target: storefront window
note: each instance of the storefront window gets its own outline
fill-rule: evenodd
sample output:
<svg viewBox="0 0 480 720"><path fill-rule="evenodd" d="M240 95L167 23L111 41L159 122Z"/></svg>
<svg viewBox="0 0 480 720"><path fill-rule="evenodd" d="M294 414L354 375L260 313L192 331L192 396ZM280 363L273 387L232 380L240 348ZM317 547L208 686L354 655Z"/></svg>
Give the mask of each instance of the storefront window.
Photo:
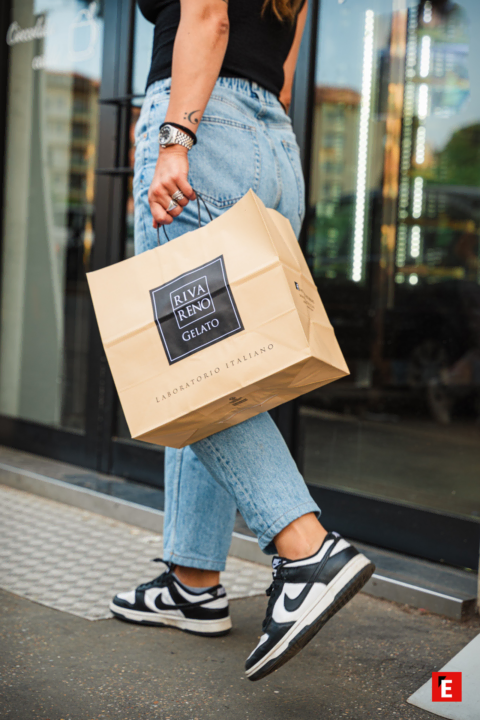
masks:
<svg viewBox="0 0 480 720"><path fill-rule="evenodd" d="M480 6L477 0L450 2L443 0L322 0L320 11L308 217L308 260L351 371L351 376L304 397L301 413L305 434L306 481L468 516L480 516L480 269L480 45Z"/></svg>
<svg viewBox="0 0 480 720"><path fill-rule="evenodd" d="M103 30L102 3L76 0L13 0L12 21L6 37L10 50L3 241L1 263L0 414L76 430L85 430L89 299L86 278L94 235L94 193Z"/></svg>

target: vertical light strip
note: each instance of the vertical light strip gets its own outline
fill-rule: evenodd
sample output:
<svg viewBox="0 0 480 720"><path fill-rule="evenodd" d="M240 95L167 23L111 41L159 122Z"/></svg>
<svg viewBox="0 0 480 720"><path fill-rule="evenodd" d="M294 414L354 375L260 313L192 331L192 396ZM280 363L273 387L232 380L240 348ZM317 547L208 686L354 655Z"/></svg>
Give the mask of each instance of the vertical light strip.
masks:
<svg viewBox="0 0 480 720"><path fill-rule="evenodd" d="M425 78L429 76L430 70L431 46L431 37L427 35L423 37L421 43L420 70L420 77Z"/></svg>
<svg viewBox="0 0 480 720"><path fill-rule="evenodd" d="M408 12L408 22L406 56L406 72L403 125L401 151L399 198L396 258L399 269L406 265L407 246L407 237L408 229L405 222L409 215L409 211L411 188L411 181L410 176L413 141L413 117L415 113L416 85L413 80L416 75L418 45L417 38L418 16L417 7L413 7ZM398 277L403 279L403 274Z"/></svg>
<svg viewBox="0 0 480 720"><path fill-rule="evenodd" d="M414 181L413 188L413 201L412 214L413 218L417 219L421 217L422 213L423 205L423 188L424 182L422 177L416 177Z"/></svg>
<svg viewBox="0 0 480 720"><path fill-rule="evenodd" d="M404 224L400 224L398 228L397 239L397 252L396 263L399 268L403 268L406 263L406 256L407 234L407 226Z"/></svg>
<svg viewBox="0 0 480 720"><path fill-rule="evenodd" d="M410 254L412 258L417 258L420 256L421 246L421 227L418 225L414 225L411 229Z"/></svg>
<svg viewBox="0 0 480 720"><path fill-rule="evenodd" d="M419 120L425 120L428 114L429 93L429 89L427 84L423 83L418 87L417 113Z"/></svg>
<svg viewBox="0 0 480 720"><path fill-rule="evenodd" d="M430 0L426 0L424 8L423 19L424 23L430 23L432 19L432 4Z"/></svg>
<svg viewBox="0 0 480 720"><path fill-rule="evenodd" d="M374 26L374 14L373 10L367 10L365 16L362 88L361 104L359 126L359 144L357 170L356 199L351 276L353 281L357 282L361 281L363 274L366 215L366 186L367 176L368 142L372 88Z"/></svg>
<svg viewBox="0 0 480 720"><path fill-rule="evenodd" d="M417 165L423 164L425 160L426 138L426 127L420 124L417 130L416 144L415 161Z"/></svg>

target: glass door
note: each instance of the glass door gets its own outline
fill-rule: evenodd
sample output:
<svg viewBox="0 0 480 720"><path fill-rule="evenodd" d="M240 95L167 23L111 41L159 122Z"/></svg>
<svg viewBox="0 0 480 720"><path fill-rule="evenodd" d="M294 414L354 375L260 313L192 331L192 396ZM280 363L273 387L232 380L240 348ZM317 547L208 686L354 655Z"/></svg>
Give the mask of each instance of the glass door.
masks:
<svg viewBox="0 0 480 720"><path fill-rule="evenodd" d="M116 394L100 339L87 286L86 273L119 261L133 252L131 227L132 205L131 199L130 134L139 107L131 106L132 62L135 0L12 0L0 19L2 34L8 48L5 81L9 87L6 105L6 153L3 180L4 195L0 255L0 441L12 446L107 472L118 470L112 437L119 436Z"/></svg>
<svg viewBox="0 0 480 720"><path fill-rule="evenodd" d="M67 446L80 448L87 431L87 410L86 406L90 323L90 304L85 273L90 269L92 248L95 241L95 176L99 130L98 100L101 91L104 21L102 3L74 0L13 0L5 39L9 47L3 220L1 256L0 393L1 426L11 436L22 427L27 436L35 423L42 438L53 442L52 430L63 431Z"/></svg>
<svg viewBox="0 0 480 720"><path fill-rule="evenodd" d="M427 511L417 516L427 523L439 513L464 521L465 532L474 532L480 516L480 277L480 51L475 39L480 31L480 6L476 0L455 3L442 0L322 0L318 20L318 39L314 86L312 146L306 244L309 263L352 374L303 398L300 411L305 445L305 474L309 483L359 500L383 501L384 515L393 502L408 519L408 508ZM394 528L400 549L408 529Z"/></svg>

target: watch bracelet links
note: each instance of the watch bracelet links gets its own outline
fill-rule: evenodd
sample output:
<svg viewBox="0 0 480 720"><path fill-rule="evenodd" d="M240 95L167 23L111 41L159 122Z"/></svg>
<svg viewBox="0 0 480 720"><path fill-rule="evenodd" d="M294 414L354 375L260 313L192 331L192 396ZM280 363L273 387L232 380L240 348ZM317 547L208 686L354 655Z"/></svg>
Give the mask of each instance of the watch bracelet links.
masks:
<svg viewBox="0 0 480 720"><path fill-rule="evenodd" d="M165 122L161 124L159 130L161 130L163 126L168 125L170 125L180 130L186 134L190 136L194 143L195 145L197 141L197 139L196 134L190 129L182 125L175 122L172 122L168 121L170 122Z"/></svg>
<svg viewBox="0 0 480 720"><path fill-rule="evenodd" d="M175 141L167 145L160 142L160 147L166 147L177 144L185 147L188 151L192 148L194 144L191 138L186 134L178 131L176 135ZM160 139L160 132L159 134L159 141Z"/></svg>
<svg viewBox="0 0 480 720"><path fill-rule="evenodd" d="M168 126L174 127L177 131L177 141L173 144L180 144L190 150L197 142L197 139L195 134L187 128L176 123L170 122L165 122L160 125L159 131L159 135L163 127Z"/></svg>

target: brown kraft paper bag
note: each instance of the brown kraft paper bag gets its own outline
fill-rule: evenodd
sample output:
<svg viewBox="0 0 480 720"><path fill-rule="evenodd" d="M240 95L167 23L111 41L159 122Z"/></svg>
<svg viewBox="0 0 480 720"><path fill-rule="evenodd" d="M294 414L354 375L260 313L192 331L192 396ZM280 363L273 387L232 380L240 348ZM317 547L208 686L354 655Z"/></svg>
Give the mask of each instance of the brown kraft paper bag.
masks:
<svg viewBox="0 0 480 720"><path fill-rule="evenodd" d="M132 438L179 449L340 378L349 372L313 280L289 221L273 209L267 209L251 189L241 200L215 220L164 245L87 275L103 344Z"/></svg>

